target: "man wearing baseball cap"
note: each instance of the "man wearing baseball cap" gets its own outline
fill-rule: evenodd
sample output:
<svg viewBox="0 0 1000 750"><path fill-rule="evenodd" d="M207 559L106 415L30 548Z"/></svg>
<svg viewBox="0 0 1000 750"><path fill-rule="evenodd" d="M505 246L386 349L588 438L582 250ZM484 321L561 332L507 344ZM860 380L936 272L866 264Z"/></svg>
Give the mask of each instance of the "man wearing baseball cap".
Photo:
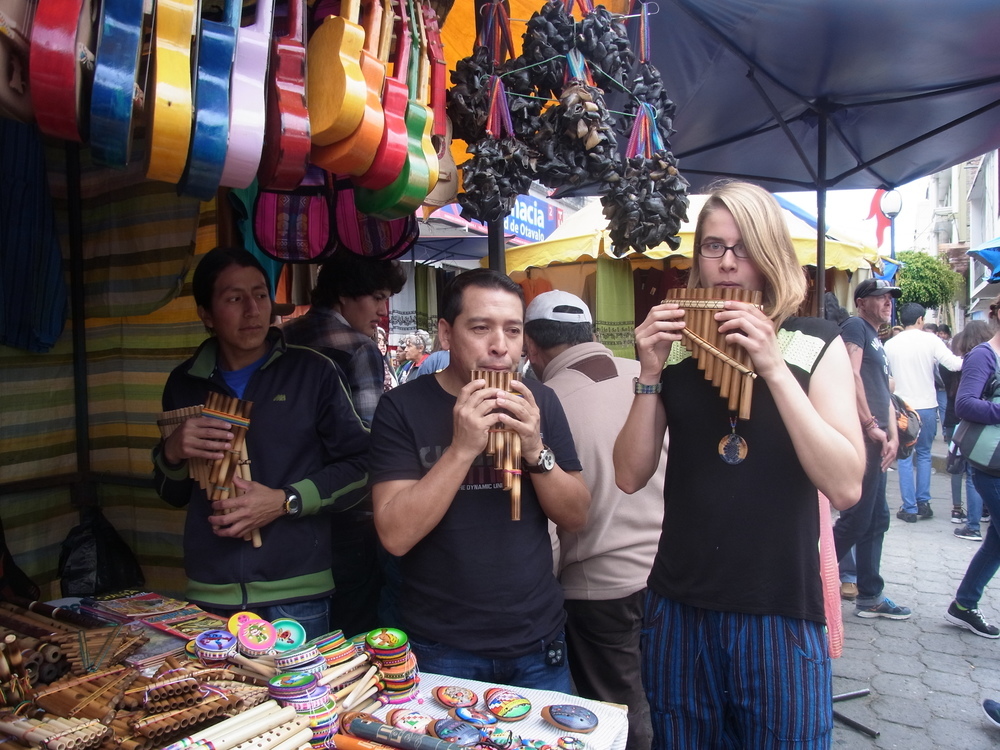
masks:
<svg viewBox="0 0 1000 750"><path fill-rule="evenodd" d="M535 375L555 391L566 413L583 468L583 479L592 496L588 524L581 531L558 530L559 550L557 569L565 592L566 630L570 670L580 696L629 706L629 749L648 750L653 740L649 709L641 681L641 657L639 647L647 579L656 553L662 522L666 448L664 444L658 467L647 486L630 496L617 487L612 457L614 442L632 406L635 379L639 376L639 361L616 357L602 343L595 342L591 314L584 301L568 292L555 290L537 295L526 309L524 332L526 350Z"/></svg>
<svg viewBox="0 0 1000 750"><path fill-rule="evenodd" d="M901 290L883 279L866 279L857 285L855 292L856 315L849 318L840 325L855 376L856 406L865 438L867 459L859 503L841 513L833 529L838 560L843 560L852 547L856 548L858 595L855 603L857 616L869 618L908 619L912 610L898 605L883 595L884 582L879 573L884 534L889 527L890 517L886 499L886 470L896 456L898 441L895 418L890 398L888 361L877 332L879 327L890 320L893 300L901 295Z"/></svg>

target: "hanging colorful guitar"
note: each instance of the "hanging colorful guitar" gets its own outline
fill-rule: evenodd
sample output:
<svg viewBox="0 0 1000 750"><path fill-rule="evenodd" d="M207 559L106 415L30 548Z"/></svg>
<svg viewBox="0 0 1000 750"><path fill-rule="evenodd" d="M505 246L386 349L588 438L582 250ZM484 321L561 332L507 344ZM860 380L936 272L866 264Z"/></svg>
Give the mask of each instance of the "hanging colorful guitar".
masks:
<svg viewBox="0 0 1000 750"><path fill-rule="evenodd" d="M266 121L265 85L267 78L272 32L274 0L258 0L254 23L238 29L236 54L230 86L229 142L221 180L223 186L245 189L253 182L260 164Z"/></svg>
<svg viewBox="0 0 1000 750"><path fill-rule="evenodd" d="M359 0L341 0L340 15L329 15L313 33L308 46L307 94L310 105L313 143L323 147L349 136L360 124L365 109L367 86L360 64L361 54L365 39L364 30L358 24Z"/></svg>
<svg viewBox="0 0 1000 750"><path fill-rule="evenodd" d="M220 22L202 17L197 37L196 69L194 81L194 94L195 112L190 148L186 166L178 187L178 193L207 201L214 197L219 186L228 147L229 133L230 85L242 7L240 0L228 0L224 6L224 19Z"/></svg>
<svg viewBox="0 0 1000 750"><path fill-rule="evenodd" d="M271 66L273 73L268 84L267 107L264 148L258 173L258 181L261 188L276 190L292 190L300 184L308 168L311 143L310 134L310 120L306 99L306 49L303 42L305 25L305 0L289 0L288 33L275 39L273 44Z"/></svg>
<svg viewBox="0 0 1000 750"><path fill-rule="evenodd" d="M152 93L146 95L150 111L148 160L146 178L176 184L183 174L190 143L193 108L192 102L191 49L194 14L198 11L194 0L157 0L154 13L152 53Z"/></svg>

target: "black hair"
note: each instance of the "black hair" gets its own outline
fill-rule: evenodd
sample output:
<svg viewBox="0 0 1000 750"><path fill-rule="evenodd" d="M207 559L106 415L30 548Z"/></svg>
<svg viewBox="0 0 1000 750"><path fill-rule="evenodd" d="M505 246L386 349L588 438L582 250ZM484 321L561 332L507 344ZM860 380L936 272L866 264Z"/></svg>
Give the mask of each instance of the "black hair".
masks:
<svg viewBox="0 0 1000 750"><path fill-rule="evenodd" d="M389 291L391 295L400 293L406 281L406 275L399 261L367 257L348 250L339 250L323 263L319 272L316 285L311 294L311 303L320 307L333 307L343 298L361 297L384 289Z"/></svg>
<svg viewBox="0 0 1000 750"><path fill-rule="evenodd" d="M440 318L444 320L450 325L454 325L455 321L462 311L462 307L464 291L467 287L474 286L486 289L494 289L508 292L517 296L521 302L523 314L525 304L523 291L521 287L508 276L493 269L477 268L460 273L451 279L443 290L441 299Z"/></svg>
<svg viewBox="0 0 1000 750"><path fill-rule="evenodd" d="M252 267L260 271L266 282L268 277L260 261L249 251L241 247L215 247L201 258L195 270L192 280L192 291L196 304L206 310L211 311L215 283L220 274L229 266Z"/></svg>
<svg viewBox="0 0 1000 750"><path fill-rule="evenodd" d="M592 323L584 322L569 323L542 319L526 322L524 328L525 335L529 336L540 349L547 349L564 345L573 346L584 343L591 343L594 339Z"/></svg>
<svg viewBox="0 0 1000 750"><path fill-rule="evenodd" d="M938 324L937 333L943 333L950 337L952 333L950 326L947 324L941 323L943 324Z"/></svg>
<svg viewBox="0 0 1000 750"><path fill-rule="evenodd" d="M926 309L918 303L914 302L910 302L901 306L898 310L898 316L900 321L904 327L914 325L918 319L925 315Z"/></svg>
<svg viewBox="0 0 1000 750"><path fill-rule="evenodd" d="M939 329L938 325L932 323L928 323L923 326L923 331L934 333L938 333Z"/></svg>

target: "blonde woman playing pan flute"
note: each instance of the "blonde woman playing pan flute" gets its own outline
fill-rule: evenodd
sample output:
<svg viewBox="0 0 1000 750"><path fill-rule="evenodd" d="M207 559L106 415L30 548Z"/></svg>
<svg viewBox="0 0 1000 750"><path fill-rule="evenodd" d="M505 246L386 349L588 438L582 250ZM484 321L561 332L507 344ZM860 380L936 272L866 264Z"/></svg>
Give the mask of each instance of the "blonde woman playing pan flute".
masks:
<svg viewBox="0 0 1000 750"><path fill-rule="evenodd" d="M860 495L865 458L849 359L836 325L817 318L793 317L805 297L806 285L778 204L768 192L748 183L730 182L716 186L698 217L695 235L696 257L688 286L761 290L764 310L733 299L714 315L727 342L747 349L756 372L750 420L740 420L699 369L682 342L685 312L673 302L655 306L635 332L641 369L631 410L613 450L617 484L628 493L638 490L650 479L669 426L663 531L650 579L643 634L643 679L651 707L655 748L826 748L831 744L832 690L818 552L819 524L818 488L839 510L852 506Z"/></svg>

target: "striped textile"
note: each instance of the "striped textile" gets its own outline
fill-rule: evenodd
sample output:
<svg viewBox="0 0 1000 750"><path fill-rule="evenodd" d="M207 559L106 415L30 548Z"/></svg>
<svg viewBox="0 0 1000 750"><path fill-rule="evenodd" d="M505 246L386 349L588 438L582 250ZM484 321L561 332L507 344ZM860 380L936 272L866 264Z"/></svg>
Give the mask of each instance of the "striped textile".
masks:
<svg viewBox="0 0 1000 750"><path fill-rule="evenodd" d="M169 372L192 353L206 336L190 293L190 276L194 263L187 263L187 280L177 285L181 293L154 312L128 317L89 317L86 324L91 469L95 472L130 476L142 481L152 477L149 452L160 436L155 422L161 410L160 395ZM50 352L42 356L0 346L0 484L76 472L72 352L69 326ZM135 553L145 573L147 588L178 596L185 589L181 544L185 511L166 506L150 488L98 483L94 491L108 518ZM69 487L2 495L0 507L9 544L18 564L43 590L43 595L58 596L57 569L60 543L79 519L72 507ZM202 255L217 243L215 202L200 204L195 255Z"/></svg>
<svg viewBox="0 0 1000 750"><path fill-rule="evenodd" d="M832 672L823 624L779 616L716 612L668 601L649 589L646 601L645 625L642 632L643 680L650 706L655 748L678 750L741 747L762 750L793 747L805 750L829 749L832 735Z"/></svg>
<svg viewBox="0 0 1000 750"><path fill-rule="evenodd" d="M631 359L635 358L634 331L634 285L630 261L626 259L615 259L599 256L596 263L596 290L595 332L598 341L608 347L614 355Z"/></svg>
<svg viewBox="0 0 1000 750"><path fill-rule="evenodd" d="M177 196L175 186L145 179L143 159L137 157L126 169L114 169L93 163L89 149L80 148L80 158L85 306L87 318L149 314L177 296L191 265L201 205L197 199ZM50 188L54 201L57 229L65 258L69 253L69 223L67 197L67 150L76 147L49 138L46 158ZM145 149L141 134L134 144L135 153L142 154Z"/></svg>

